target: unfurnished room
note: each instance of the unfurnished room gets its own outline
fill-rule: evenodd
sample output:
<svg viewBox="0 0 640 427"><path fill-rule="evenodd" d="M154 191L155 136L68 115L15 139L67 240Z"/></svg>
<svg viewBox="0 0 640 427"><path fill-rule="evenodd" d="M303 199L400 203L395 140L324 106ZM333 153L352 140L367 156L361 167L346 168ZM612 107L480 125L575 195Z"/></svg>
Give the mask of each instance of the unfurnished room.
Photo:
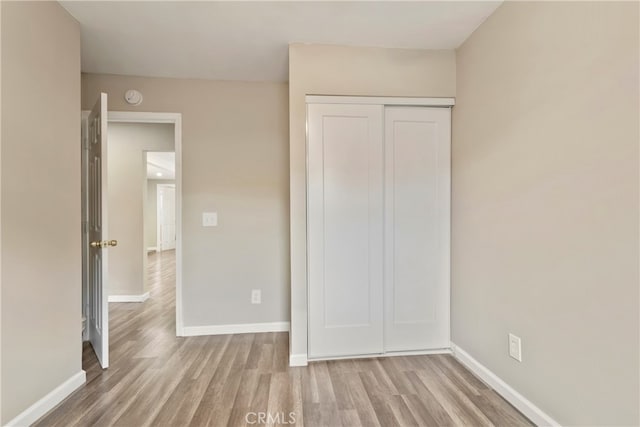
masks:
<svg viewBox="0 0 640 427"><path fill-rule="evenodd" d="M376 426L640 426L640 1L176 1L0 1L0 425L25 427Z"/></svg>

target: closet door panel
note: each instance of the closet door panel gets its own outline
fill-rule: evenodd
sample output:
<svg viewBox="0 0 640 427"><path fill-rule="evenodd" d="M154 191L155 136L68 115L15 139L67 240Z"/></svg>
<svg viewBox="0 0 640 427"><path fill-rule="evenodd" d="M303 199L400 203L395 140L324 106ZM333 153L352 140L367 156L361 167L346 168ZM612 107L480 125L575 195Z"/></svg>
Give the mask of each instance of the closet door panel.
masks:
<svg viewBox="0 0 640 427"><path fill-rule="evenodd" d="M383 209L383 110L381 106L357 105L309 104L308 109L308 263L309 285L309 357L314 358L379 353L383 352Z"/></svg>
<svg viewBox="0 0 640 427"><path fill-rule="evenodd" d="M450 110L442 108L412 107L386 107L385 112L385 317L385 351L423 350L449 347L449 236L450 170Z"/></svg>

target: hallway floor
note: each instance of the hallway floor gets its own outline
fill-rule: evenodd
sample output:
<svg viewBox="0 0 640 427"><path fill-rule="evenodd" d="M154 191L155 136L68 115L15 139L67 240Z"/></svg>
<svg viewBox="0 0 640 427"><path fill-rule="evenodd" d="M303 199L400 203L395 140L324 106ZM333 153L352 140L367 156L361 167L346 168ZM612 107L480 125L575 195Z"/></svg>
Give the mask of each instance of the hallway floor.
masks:
<svg viewBox="0 0 640 427"><path fill-rule="evenodd" d="M317 362L306 367L288 368L288 333L243 334L179 338L175 336L175 253L150 254L148 268L151 298L143 303L110 303L110 368L101 370L90 346L85 343L83 351L83 368L87 373L87 383L38 422L35 426L208 426L274 425L341 426L447 425L498 426L533 425L491 389L475 377L450 355L397 357Z"/></svg>

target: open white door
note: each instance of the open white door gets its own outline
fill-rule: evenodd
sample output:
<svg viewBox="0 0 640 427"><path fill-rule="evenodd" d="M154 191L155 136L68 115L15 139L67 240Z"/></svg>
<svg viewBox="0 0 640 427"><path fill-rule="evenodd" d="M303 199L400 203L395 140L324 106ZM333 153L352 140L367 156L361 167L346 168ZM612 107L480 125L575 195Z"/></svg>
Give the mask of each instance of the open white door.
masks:
<svg viewBox="0 0 640 427"><path fill-rule="evenodd" d="M158 250L162 251L175 249L176 245L175 209L175 185L167 184L169 185L157 185L157 206L158 214L157 218L158 228Z"/></svg>
<svg viewBox="0 0 640 427"><path fill-rule="evenodd" d="M107 136L107 95L103 92L90 113L88 120L88 141L87 145L88 155L87 215L88 251L87 268L88 272L89 334L89 340L102 367L107 368L109 363L108 348L108 297L107 286L108 256L107 247L117 245L116 241L103 240L107 234L107 168L106 164Z"/></svg>

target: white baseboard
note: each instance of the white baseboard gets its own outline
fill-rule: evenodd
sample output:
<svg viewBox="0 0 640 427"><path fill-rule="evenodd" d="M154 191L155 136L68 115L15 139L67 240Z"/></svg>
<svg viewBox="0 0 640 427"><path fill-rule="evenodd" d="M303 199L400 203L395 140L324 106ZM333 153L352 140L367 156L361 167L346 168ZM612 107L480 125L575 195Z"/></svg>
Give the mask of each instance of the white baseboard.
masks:
<svg viewBox="0 0 640 427"><path fill-rule="evenodd" d="M86 382L86 372L82 370L68 379L53 390L6 424L6 427L21 426L28 426L32 424L61 402L72 393Z"/></svg>
<svg viewBox="0 0 640 427"><path fill-rule="evenodd" d="M423 350L401 351L396 351L381 353L377 353L357 355L337 356L315 357L306 359L310 362L320 361L337 360L363 359L370 358L380 358L404 356L429 355L446 354L452 354L451 348L442 348L440 349Z"/></svg>
<svg viewBox="0 0 640 427"><path fill-rule="evenodd" d="M293 367L300 366L307 366L308 364L307 354L306 353L304 354L290 354L289 361L289 366Z"/></svg>
<svg viewBox="0 0 640 427"><path fill-rule="evenodd" d="M381 353L359 355L337 356L317 357L309 358L307 354L290 354L290 361L289 359L290 366L307 366L309 361L310 362L333 360L345 360L387 357L408 356L425 355L452 354L452 350L449 348L443 348L439 349L406 351L397 351Z"/></svg>
<svg viewBox="0 0 640 427"><path fill-rule="evenodd" d="M134 302L138 303L146 301L150 296L150 292L146 292L140 295L111 295L107 298L109 302Z"/></svg>
<svg viewBox="0 0 640 427"><path fill-rule="evenodd" d="M289 332L290 322L272 322L270 323L238 324L215 325L195 326L184 326L182 330L184 336L220 335L229 334L255 333L272 332Z"/></svg>
<svg viewBox="0 0 640 427"><path fill-rule="evenodd" d="M538 426L560 426L560 424L523 396L486 367L479 362L466 352L452 342L451 345L454 357L491 387L506 400Z"/></svg>
<svg viewBox="0 0 640 427"><path fill-rule="evenodd" d="M423 355L453 354L451 348L441 348L439 349L424 350L402 351L393 351L387 352L379 356L380 357L408 356Z"/></svg>

